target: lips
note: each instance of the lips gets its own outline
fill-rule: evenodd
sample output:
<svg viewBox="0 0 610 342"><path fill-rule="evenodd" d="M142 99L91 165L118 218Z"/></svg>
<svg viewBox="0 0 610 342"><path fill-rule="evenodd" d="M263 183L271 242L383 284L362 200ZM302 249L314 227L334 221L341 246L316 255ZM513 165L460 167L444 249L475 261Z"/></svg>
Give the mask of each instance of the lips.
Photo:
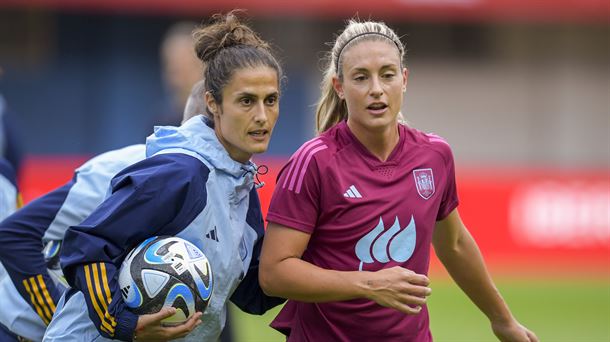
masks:
<svg viewBox="0 0 610 342"><path fill-rule="evenodd" d="M376 116L380 116L384 114L387 110L389 106L385 103L381 102L375 102L366 107L369 113Z"/></svg>
<svg viewBox="0 0 610 342"><path fill-rule="evenodd" d="M373 103L368 106L367 105L367 109L374 110L382 110L386 108L387 108L387 104L386 104L382 102L377 102Z"/></svg>
<svg viewBox="0 0 610 342"><path fill-rule="evenodd" d="M254 139L257 140L265 140L269 132L268 130L264 129L260 129L256 130L253 130L248 132L248 135Z"/></svg>

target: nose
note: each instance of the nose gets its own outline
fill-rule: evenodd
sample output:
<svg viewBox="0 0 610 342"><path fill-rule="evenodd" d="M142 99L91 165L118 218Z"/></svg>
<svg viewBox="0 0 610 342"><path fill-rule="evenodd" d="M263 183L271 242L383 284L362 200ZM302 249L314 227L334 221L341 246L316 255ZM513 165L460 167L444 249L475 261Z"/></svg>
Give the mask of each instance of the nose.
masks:
<svg viewBox="0 0 610 342"><path fill-rule="evenodd" d="M256 123L260 125L265 124L267 120L267 114L266 107L263 101L260 101L254 109L253 118Z"/></svg>
<svg viewBox="0 0 610 342"><path fill-rule="evenodd" d="M382 94L383 96L383 89L380 78L376 76L375 76L371 78L371 80L370 95L375 98L380 98Z"/></svg>

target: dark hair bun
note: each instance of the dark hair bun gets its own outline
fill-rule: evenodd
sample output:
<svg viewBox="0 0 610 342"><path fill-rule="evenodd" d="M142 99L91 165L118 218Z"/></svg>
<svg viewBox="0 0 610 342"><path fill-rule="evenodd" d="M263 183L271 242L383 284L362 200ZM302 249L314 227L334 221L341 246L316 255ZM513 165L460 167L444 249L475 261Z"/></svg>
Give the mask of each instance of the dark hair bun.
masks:
<svg viewBox="0 0 610 342"><path fill-rule="evenodd" d="M258 48L268 49L269 47L252 29L245 24L241 22L237 15L243 11L237 10L233 10L225 15L219 14L214 15L210 24L198 28L192 33L195 41L195 52L199 59L207 64L220 50L241 45L252 46Z"/></svg>

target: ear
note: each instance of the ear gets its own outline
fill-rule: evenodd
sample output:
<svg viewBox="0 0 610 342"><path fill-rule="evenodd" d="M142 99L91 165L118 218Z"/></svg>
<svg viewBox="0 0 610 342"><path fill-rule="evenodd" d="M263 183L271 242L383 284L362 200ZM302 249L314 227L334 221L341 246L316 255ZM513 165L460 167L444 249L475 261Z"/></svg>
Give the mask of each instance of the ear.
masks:
<svg viewBox="0 0 610 342"><path fill-rule="evenodd" d="M218 115L218 106L212 94L208 91L206 91L204 97L205 95L205 102L208 109L214 116Z"/></svg>
<svg viewBox="0 0 610 342"><path fill-rule="evenodd" d="M343 100L344 98L343 86L341 81L336 77L336 76L332 78L332 81L333 87L335 91L339 98Z"/></svg>
<svg viewBox="0 0 610 342"><path fill-rule="evenodd" d="M402 91L405 92L406 90L407 85L408 81L408 76L409 72L407 68L403 68L402 72L403 80Z"/></svg>

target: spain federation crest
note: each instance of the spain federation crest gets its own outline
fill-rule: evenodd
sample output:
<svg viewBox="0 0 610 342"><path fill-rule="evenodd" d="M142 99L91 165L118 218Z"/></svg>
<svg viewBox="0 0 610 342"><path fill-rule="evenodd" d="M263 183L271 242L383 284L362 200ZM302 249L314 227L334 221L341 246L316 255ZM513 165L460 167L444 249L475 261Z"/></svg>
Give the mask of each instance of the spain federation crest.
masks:
<svg viewBox="0 0 610 342"><path fill-rule="evenodd" d="M414 179L418 193L421 197L427 200L435 193L435 187L432 169L428 168L426 169L421 169L413 170Z"/></svg>

